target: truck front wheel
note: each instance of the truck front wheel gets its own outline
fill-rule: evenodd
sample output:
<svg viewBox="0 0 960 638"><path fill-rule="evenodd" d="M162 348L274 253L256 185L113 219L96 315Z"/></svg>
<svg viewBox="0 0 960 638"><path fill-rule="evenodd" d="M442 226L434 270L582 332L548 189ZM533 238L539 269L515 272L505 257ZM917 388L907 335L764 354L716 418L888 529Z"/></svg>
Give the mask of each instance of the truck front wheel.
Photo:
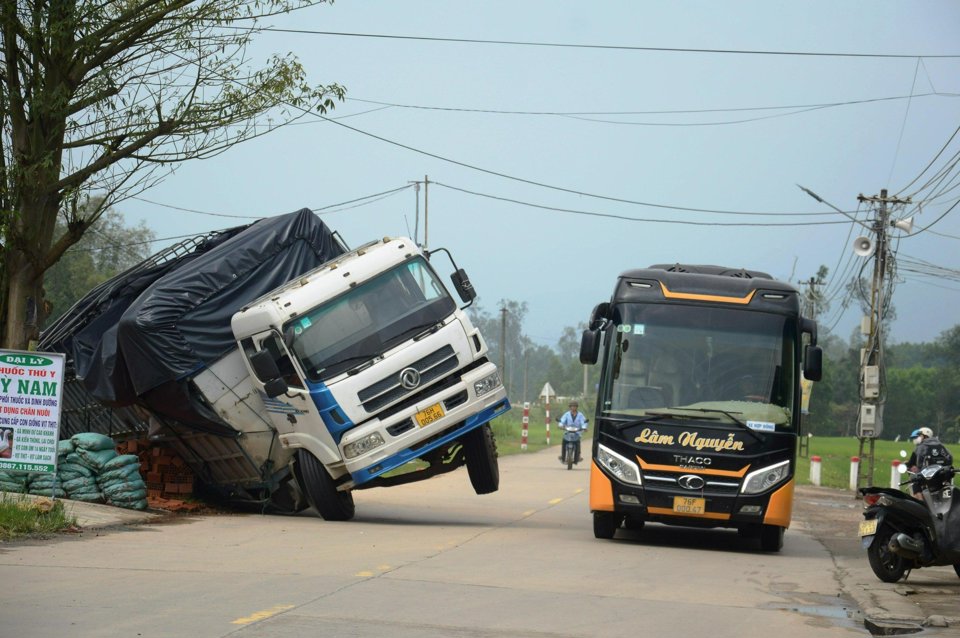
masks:
<svg viewBox="0 0 960 638"><path fill-rule="evenodd" d="M303 489L309 502L325 521L346 521L353 518L355 511L355 507L352 493L348 491L338 491L334 482L324 467L312 454L305 450L298 450L297 459Z"/></svg>
<svg viewBox="0 0 960 638"><path fill-rule="evenodd" d="M480 495L495 492L499 489L499 472L496 443L494 435L489 423L472 430L462 437L461 442L464 448L466 463L471 483L476 493Z"/></svg>

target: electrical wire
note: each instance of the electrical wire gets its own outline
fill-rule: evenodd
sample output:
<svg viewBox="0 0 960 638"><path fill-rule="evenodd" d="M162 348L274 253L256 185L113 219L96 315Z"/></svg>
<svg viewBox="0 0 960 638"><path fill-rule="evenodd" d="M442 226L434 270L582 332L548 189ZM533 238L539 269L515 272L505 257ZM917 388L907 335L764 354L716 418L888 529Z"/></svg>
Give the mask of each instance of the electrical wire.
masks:
<svg viewBox="0 0 960 638"><path fill-rule="evenodd" d="M779 56L891 59L907 59L920 58L941 59L960 58L960 54L892 54L870 53L818 52L797 51L672 47L663 47L566 43L442 37L326 31L272 27L246 27L227 25L214 25L218 28L236 30L324 36L449 43L580 49L680 53Z"/></svg>

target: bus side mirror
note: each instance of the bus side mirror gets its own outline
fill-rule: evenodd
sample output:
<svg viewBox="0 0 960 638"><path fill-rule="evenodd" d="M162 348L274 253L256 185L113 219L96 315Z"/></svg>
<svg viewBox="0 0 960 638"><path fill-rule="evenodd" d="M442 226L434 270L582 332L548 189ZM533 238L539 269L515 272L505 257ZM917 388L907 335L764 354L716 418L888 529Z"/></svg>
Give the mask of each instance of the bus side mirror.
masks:
<svg viewBox="0 0 960 638"><path fill-rule="evenodd" d="M451 274L451 280L459 296L464 303L469 304L477 297L476 292L465 271L461 268Z"/></svg>
<svg viewBox="0 0 960 638"><path fill-rule="evenodd" d="M594 307L591 313L588 326L588 330L596 330L601 327L604 322L609 319L610 311L610 302L602 302Z"/></svg>
<svg viewBox="0 0 960 638"><path fill-rule="evenodd" d="M600 343L600 332L597 330L585 330L582 334L579 358L581 363L587 365L592 365L596 363L598 359Z"/></svg>
<svg viewBox="0 0 960 638"><path fill-rule="evenodd" d="M286 382L282 377L276 362L271 352L267 350L261 350L250 356L250 362L256 376L264 385L264 390L268 397L272 398L278 396L287 392L288 386Z"/></svg>
<svg viewBox="0 0 960 638"><path fill-rule="evenodd" d="M806 379L812 381L820 381L822 377L822 350L819 346L811 345L805 346L804 361L804 365L803 372Z"/></svg>

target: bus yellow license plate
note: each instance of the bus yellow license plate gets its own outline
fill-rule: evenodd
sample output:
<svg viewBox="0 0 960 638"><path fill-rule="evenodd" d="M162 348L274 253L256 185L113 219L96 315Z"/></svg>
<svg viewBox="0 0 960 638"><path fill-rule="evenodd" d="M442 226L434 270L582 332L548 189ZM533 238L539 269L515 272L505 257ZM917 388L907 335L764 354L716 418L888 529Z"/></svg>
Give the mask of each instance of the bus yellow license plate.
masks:
<svg viewBox="0 0 960 638"><path fill-rule="evenodd" d="M440 404L438 403L416 413L415 418L420 427L423 427L438 420L444 416L444 412Z"/></svg>
<svg viewBox="0 0 960 638"><path fill-rule="evenodd" d="M673 511L677 513L688 514L705 514L705 499L679 496L674 496Z"/></svg>
<svg viewBox="0 0 960 638"><path fill-rule="evenodd" d="M874 535L877 531L878 523L877 519L871 519L859 522L859 537Z"/></svg>

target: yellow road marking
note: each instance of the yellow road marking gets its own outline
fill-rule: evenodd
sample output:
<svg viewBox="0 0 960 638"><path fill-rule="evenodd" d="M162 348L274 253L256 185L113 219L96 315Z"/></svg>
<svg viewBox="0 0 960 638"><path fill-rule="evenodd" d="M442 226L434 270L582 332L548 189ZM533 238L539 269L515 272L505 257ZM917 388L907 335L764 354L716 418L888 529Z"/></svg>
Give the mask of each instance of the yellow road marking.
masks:
<svg viewBox="0 0 960 638"><path fill-rule="evenodd" d="M375 574L371 571L362 571L355 574L355 576L360 577L371 577Z"/></svg>
<svg viewBox="0 0 960 638"><path fill-rule="evenodd" d="M549 501L547 502L551 505L554 505L559 503L563 501L563 499L561 498L556 498Z"/></svg>
<svg viewBox="0 0 960 638"><path fill-rule="evenodd" d="M247 617L239 618L231 622L231 624L244 625L260 621L295 607L295 605L277 605L269 609L256 612Z"/></svg>
<svg viewBox="0 0 960 638"><path fill-rule="evenodd" d="M579 488L574 491L574 494L578 494L583 492L584 490L583 488Z"/></svg>
<svg viewBox="0 0 960 638"><path fill-rule="evenodd" d="M522 513L523 518L524 517L528 517L536 513L536 510L528 510Z"/></svg>

